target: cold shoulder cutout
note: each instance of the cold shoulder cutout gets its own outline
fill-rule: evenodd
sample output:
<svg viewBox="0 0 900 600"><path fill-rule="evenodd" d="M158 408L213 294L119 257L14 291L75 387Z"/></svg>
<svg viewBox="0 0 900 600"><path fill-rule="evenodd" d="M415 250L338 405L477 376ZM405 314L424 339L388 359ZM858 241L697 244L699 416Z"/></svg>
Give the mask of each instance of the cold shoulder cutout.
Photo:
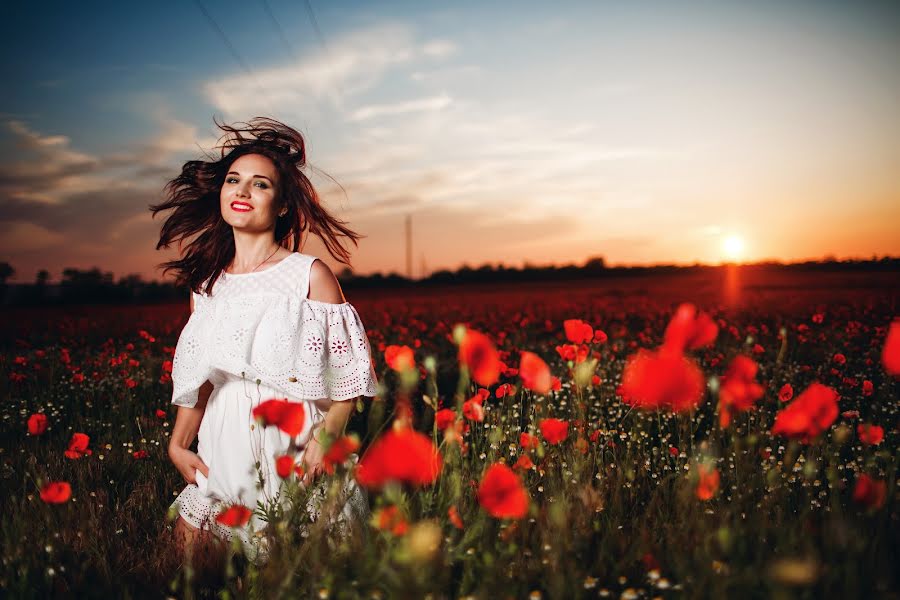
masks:
<svg viewBox="0 0 900 600"><path fill-rule="evenodd" d="M308 299L310 269L316 257L295 252L263 271L240 274L221 273L210 294L193 292L194 310L180 334L173 359L172 375L173 387L172 404L193 408L199 399L199 387L208 379L214 384L231 375L270 386L297 400L348 400L359 396L374 397L377 393L377 379L365 326L351 302L330 303Z"/></svg>

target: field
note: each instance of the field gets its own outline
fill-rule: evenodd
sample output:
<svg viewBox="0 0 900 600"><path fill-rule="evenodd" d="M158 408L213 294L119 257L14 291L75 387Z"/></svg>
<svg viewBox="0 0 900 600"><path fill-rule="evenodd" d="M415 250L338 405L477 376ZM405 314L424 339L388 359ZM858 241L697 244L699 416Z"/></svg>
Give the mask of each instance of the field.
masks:
<svg viewBox="0 0 900 600"><path fill-rule="evenodd" d="M892 320L899 314L897 274L764 274L732 268L721 275L672 276L508 287L446 288L414 292L344 292L365 322L383 392L354 415L349 428L360 437L362 461L409 402L413 427L436 445L442 466L431 482L394 482L368 490L372 518L345 531L330 530L324 519L309 523L302 512L269 514L274 546L270 561L258 568L232 547L221 573L198 573L173 552L167 507L185 484L166 456L175 413L166 365L188 314L188 305L9 310L4 314L0 419L0 494L2 557L0 588L9 597L594 598L898 598L899 531L897 509L898 378L889 371L899 358L885 346ZM486 335L500 365L497 381L481 385L491 348L461 357L459 342L470 343L457 324ZM355 476L350 462L320 482L336 496L339 478ZM309 494L288 479L285 489L301 504ZM68 482L72 495L52 489L47 482ZM695 390L692 367L702 371L701 387ZM75 432L87 435L87 444L72 443ZM412 368L397 359L412 352ZM644 361L627 362L643 348ZM397 451L396 461L416 460Z"/></svg>

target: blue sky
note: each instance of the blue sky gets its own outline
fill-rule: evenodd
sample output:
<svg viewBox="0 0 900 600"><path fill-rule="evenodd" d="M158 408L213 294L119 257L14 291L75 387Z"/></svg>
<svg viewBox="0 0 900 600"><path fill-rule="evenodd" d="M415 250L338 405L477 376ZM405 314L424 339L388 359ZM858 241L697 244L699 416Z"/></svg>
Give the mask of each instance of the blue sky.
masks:
<svg viewBox="0 0 900 600"><path fill-rule="evenodd" d="M405 271L404 218L413 216L414 276L467 264L577 263L601 254L612 264L683 263L900 254L900 63L900 9L892 3L773 2L397 3L311 2L312 16L304 3L279 1L204 2L213 26L196 2L11 4L4 8L0 129L0 193L8 209L0 220L0 258L17 268L13 281L31 281L42 267L58 280L63 267L91 267L159 279L155 265L176 254L154 250L161 222L146 210L186 160L201 158L219 137L212 116L231 123L266 114L296 127L307 136L310 163L340 181L346 195L314 171L309 172L331 209L365 237L352 259L357 273ZM303 251L327 258L324 248L314 240Z"/></svg>

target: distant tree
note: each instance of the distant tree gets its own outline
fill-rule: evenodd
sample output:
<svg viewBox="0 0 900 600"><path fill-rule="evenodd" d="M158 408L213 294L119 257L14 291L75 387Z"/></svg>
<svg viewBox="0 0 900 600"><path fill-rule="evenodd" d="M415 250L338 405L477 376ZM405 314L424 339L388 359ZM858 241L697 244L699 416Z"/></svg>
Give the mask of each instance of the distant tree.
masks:
<svg viewBox="0 0 900 600"><path fill-rule="evenodd" d="M49 278L49 273L46 269L42 269L36 274L35 285L42 288L45 287Z"/></svg>
<svg viewBox="0 0 900 600"><path fill-rule="evenodd" d="M5 285L8 278L12 276L15 272L15 270L9 263L5 262L0 262L0 285Z"/></svg>

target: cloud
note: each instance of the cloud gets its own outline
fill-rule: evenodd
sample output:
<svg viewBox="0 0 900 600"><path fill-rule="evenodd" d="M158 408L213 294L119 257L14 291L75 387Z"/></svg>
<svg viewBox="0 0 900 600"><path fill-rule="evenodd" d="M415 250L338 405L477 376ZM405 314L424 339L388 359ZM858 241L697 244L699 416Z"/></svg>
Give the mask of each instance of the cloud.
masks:
<svg viewBox="0 0 900 600"><path fill-rule="evenodd" d="M414 112L435 111L440 110L450 105L452 100L447 94L441 94L443 95L391 104L375 105L368 105L354 111L350 117L350 121L360 121L382 116L392 116Z"/></svg>
<svg viewBox="0 0 900 600"><path fill-rule="evenodd" d="M416 48L410 28L397 24L386 24L344 34L328 44L327 48L313 52L308 58L255 71L251 74L239 73L208 81L202 85L203 92L212 105L230 116L242 119L266 105L277 114L305 118L314 113L319 113L324 103L341 107L345 99L369 89L377 83L388 68L411 60L421 51Z"/></svg>
<svg viewBox="0 0 900 600"><path fill-rule="evenodd" d="M457 45L451 41L447 40L433 40L424 44L421 49L422 53L423 54L430 57L441 58L447 57L456 53L458 49Z"/></svg>

